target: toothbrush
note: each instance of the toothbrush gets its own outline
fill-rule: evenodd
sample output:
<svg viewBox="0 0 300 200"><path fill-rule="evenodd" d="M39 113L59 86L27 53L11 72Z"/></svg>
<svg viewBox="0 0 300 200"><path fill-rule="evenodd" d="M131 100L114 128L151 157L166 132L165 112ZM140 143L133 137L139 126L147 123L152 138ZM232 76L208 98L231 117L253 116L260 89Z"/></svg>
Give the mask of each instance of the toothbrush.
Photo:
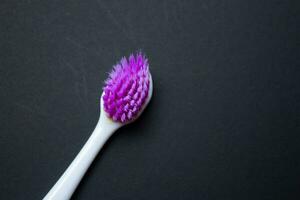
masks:
<svg viewBox="0 0 300 200"><path fill-rule="evenodd" d="M44 198L44 200L65 200L70 199L73 193L87 170L97 154L111 135L119 128L134 121L139 117L150 101L152 95L153 87L152 78L149 69L148 59L140 52L130 55L128 59L123 57L119 63L115 65L107 80L105 82L100 102L101 112L99 120L92 134L79 153L64 173Z"/></svg>

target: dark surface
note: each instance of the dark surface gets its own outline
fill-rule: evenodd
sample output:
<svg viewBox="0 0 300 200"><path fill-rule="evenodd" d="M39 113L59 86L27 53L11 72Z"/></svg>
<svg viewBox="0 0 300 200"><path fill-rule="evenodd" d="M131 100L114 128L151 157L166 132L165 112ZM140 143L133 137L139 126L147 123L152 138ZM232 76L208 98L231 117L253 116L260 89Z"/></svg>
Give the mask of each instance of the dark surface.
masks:
<svg viewBox="0 0 300 200"><path fill-rule="evenodd" d="M154 95L152 101L140 120L118 131L98 156L75 193L73 199L235 199L299 199L300 173L300 154L299 59L299 5L294 1L221 1L211 0L189 1L138 1L134 2L116 1L9 1L0 3L0 92L1 96L0 117L0 199L41 199L54 184L78 152L93 130L99 115L99 99L104 81L112 66L123 56L142 48L149 58L154 82Z"/></svg>

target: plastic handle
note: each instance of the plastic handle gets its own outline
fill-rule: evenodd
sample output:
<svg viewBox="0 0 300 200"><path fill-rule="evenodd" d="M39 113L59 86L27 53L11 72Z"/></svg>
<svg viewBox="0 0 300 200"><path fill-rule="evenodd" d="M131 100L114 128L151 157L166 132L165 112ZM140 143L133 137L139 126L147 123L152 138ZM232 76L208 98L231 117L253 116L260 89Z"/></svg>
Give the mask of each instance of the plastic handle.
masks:
<svg viewBox="0 0 300 200"><path fill-rule="evenodd" d="M121 125L110 120L101 112L100 119L92 134L79 153L64 173L52 188L42 200L66 200L70 199L73 193L87 170L100 150L108 139Z"/></svg>

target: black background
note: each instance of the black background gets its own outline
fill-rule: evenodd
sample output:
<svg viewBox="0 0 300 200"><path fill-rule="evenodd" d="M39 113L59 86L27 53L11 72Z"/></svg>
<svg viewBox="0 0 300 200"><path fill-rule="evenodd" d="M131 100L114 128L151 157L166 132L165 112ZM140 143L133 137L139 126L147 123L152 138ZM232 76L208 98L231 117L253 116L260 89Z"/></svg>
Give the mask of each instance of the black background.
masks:
<svg viewBox="0 0 300 200"><path fill-rule="evenodd" d="M74 194L73 199L270 199L299 199L300 173L299 148L300 144L299 109L299 5L294 1L233 0L229 1L206 0L192 1L62 1L9 1L0 3L0 93L1 97L0 116L0 199L41 199L53 185L76 155L93 130L99 115L99 100L102 90L103 83L112 67L121 57L142 49L149 58L154 84L154 93L150 105L138 121L117 131L96 159Z"/></svg>

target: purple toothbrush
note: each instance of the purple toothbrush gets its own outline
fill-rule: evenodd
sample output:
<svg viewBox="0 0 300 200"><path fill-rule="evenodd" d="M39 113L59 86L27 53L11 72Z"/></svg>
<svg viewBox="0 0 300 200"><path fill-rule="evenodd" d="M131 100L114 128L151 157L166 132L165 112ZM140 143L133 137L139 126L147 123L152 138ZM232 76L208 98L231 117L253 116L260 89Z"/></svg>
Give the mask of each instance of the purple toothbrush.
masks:
<svg viewBox="0 0 300 200"><path fill-rule="evenodd" d="M97 154L111 135L119 128L134 121L139 117L148 104L152 96L153 86L151 75L149 69L148 59L140 52L130 56L128 60L125 56L113 69L105 83L104 90L100 100L101 112L99 120L92 134L79 153L64 173L44 198L44 200L65 200L70 199L77 186Z"/></svg>

